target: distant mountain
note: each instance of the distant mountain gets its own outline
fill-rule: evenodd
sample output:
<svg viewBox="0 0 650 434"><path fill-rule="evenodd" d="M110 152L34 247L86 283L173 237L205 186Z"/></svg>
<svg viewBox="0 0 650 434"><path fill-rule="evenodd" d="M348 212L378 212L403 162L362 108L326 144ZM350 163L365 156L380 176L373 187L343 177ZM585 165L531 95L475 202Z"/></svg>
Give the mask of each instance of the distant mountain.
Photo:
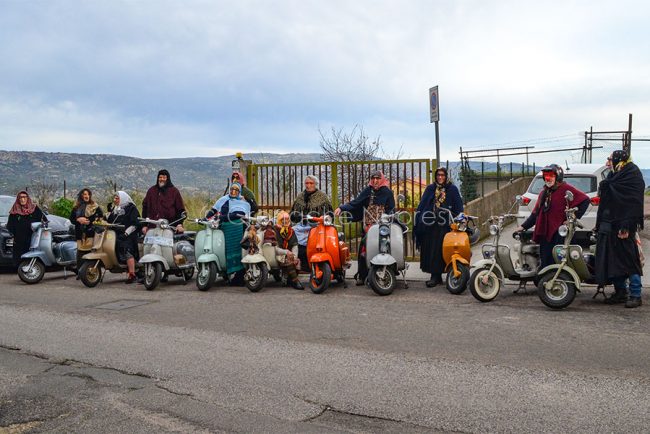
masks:
<svg viewBox="0 0 650 434"><path fill-rule="evenodd" d="M171 173L172 181L185 191L206 191L211 193L223 191L226 179L232 171L231 163L235 156L178 158L166 159L144 159L126 156L103 154L87 154L5 151L0 151L0 194L13 194L18 189L24 188L35 180L60 183L60 193L65 179L69 192L74 192L83 187L99 190L105 189L107 184L105 180L110 179L126 190L145 190L154 183L158 171L164 167ZM321 155L316 153L273 154L268 153L253 153L244 155L245 159L260 163L289 163L315 161L321 161Z"/></svg>

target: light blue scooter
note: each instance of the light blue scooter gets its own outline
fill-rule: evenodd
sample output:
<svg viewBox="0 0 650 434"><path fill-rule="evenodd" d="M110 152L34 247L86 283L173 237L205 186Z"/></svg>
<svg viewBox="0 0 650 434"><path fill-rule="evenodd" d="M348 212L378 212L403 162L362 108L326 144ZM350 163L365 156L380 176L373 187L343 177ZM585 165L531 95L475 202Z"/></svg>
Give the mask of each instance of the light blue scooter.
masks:
<svg viewBox="0 0 650 434"><path fill-rule="evenodd" d="M28 284L35 284L41 281L46 271L46 267L59 267L63 268L64 274L64 278L67 278L67 268L75 268L76 264L77 244L74 236L69 234L61 235L54 235L46 223L39 222L35 222L30 225L33 232L31 237L30 250L21 256L22 260L18 267L18 274L21 280Z"/></svg>
<svg viewBox="0 0 650 434"><path fill-rule="evenodd" d="M198 269L198 273L196 277L197 288L202 291L207 291L215 284L218 274L227 279L225 239L224 234L219 227L220 221L217 219L210 220L206 219L193 219L194 222L206 228L200 231L196 235L194 248L195 248L196 265Z"/></svg>

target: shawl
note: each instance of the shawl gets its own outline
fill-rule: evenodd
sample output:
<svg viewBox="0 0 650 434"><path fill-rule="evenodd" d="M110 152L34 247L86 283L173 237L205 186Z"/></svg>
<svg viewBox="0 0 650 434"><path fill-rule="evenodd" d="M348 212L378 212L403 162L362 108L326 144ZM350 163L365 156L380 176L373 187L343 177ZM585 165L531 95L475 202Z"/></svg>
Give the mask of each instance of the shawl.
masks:
<svg viewBox="0 0 650 434"><path fill-rule="evenodd" d="M20 215L24 216L32 214L36 208L36 206L31 199L29 195L26 191L20 191L17 195L14 203L9 213L10 215L13 214ZM27 203L23 206L20 204L19 197L21 194L25 194L27 197Z"/></svg>

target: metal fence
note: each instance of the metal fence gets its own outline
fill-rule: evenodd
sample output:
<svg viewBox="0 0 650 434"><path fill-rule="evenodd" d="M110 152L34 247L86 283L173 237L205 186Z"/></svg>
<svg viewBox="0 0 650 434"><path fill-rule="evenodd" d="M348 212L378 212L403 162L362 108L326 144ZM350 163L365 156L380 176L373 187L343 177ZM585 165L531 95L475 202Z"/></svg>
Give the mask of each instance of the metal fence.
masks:
<svg viewBox="0 0 650 434"><path fill-rule="evenodd" d="M254 164L248 166L248 184L256 194L261 213L272 216L280 210L290 210L295 199L304 189L304 179L308 174L319 178L319 188L329 196L334 208L353 199L368 183L370 175L374 170L381 170L387 177L395 197L400 194L404 195L405 201L396 205L399 211L407 211L413 214L427 185L431 182L431 169L436 160L422 159L408 159L406 160L384 160L349 162L329 162ZM361 237L361 222L343 224L342 228L352 252L356 254ZM416 260L418 256L410 233L406 239L406 253L409 260Z"/></svg>

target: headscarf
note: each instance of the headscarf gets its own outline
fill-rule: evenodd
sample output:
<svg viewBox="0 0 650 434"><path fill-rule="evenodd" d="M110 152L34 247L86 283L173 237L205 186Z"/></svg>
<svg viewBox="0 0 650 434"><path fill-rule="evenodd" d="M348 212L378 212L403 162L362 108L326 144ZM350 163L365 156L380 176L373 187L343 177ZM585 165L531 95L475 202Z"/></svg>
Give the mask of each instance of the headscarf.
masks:
<svg viewBox="0 0 650 434"><path fill-rule="evenodd" d="M238 183L243 187L244 186L245 186L246 179L245 178L240 171L234 171L231 176L231 182ZM239 180L240 181L233 181L234 174L235 175L237 175Z"/></svg>
<svg viewBox="0 0 650 434"><path fill-rule="evenodd" d="M620 171L629 161L629 155L627 151L623 150L617 150L612 153L612 167L614 172Z"/></svg>
<svg viewBox="0 0 650 434"><path fill-rule="evenodd" d="M131 197L130 198L129 194L124 191L118 191L116 194L118 195L120 200L119 205L122 209L128 204L134 204Z"/></svg>
<svg viewBox="0 0 650 434"><path fill-rule="evenodd" d="M32 214L36 208L36 206L31 199L29 195L26 191L21 191L17 194L15 202L12 207L9 213L10 214L22 215L23 216ZM25 194L27 197L27 201L24 206L20 204L19 197L21 194Z"/></svg>
<svg viewBox="0 0 650 434"><path fill-rule="evenodd" d="M446 199L446 189L450 182L447 169L444 167L439 167L434 174L434 183L436 187L434 198L434 209L440 208ZM437 181L437 176L439 172L443 172L445 177L444 183L440 184Z"/></svg>
<svg viewBox="0 0 650 434"><path fill-rule="evenodd" d="M164 190L168 188L173 187L173 185L169 171L165 169L161 169L158 173L158 174L156 178L156 182L155 186L160 189ZM158 176L163 175L167 176L167 180L164 186L163 187L159 187L158 182Z"/></svg>
<svg viewBox="0 0 650 434"><path fill-rule="evenodd" d="M231 199L242 199L241 193L242 189L242 185L236 182L234 182L229 186L228 197ZM239 192L237 196L231 196L231 191L233 187L237 187L239 191Z"/></svg>
<svg viewBox="0 0 650 434"><path fill-rule="evenodd" d="M385 187L389 187L390 184L389 181L385 176L382 171L377 170L371 174L370 180L368 184L369 187L370 185L373 189L378 190L382 187L387 186ZM372 182L372 178L375 178L373 177L378 177L380 178L380 182L378 186L377 187L373 187Z"/></svg>
<svg viewBox="0 0 650 434"><path fill-rule="evenodd" d="M286 245L287 244L293 233L293 228L292 230L290 216L286 211L281 211L276 218L276 226L278 227L280 234L284 240Z"/></svg>
<svg viewBox="0 0 650 434"><path fill-rule="evenodd" d="M76 217L82 217L82 216L87 218L93 215L98 207L98 206L92 199L92 194L91 190L87 188L82 188L84 189L80 190L77 196L77 201L74 208ZM89 202L84 202L82 196L85 191L88 191L89 195Z"/></svg>

